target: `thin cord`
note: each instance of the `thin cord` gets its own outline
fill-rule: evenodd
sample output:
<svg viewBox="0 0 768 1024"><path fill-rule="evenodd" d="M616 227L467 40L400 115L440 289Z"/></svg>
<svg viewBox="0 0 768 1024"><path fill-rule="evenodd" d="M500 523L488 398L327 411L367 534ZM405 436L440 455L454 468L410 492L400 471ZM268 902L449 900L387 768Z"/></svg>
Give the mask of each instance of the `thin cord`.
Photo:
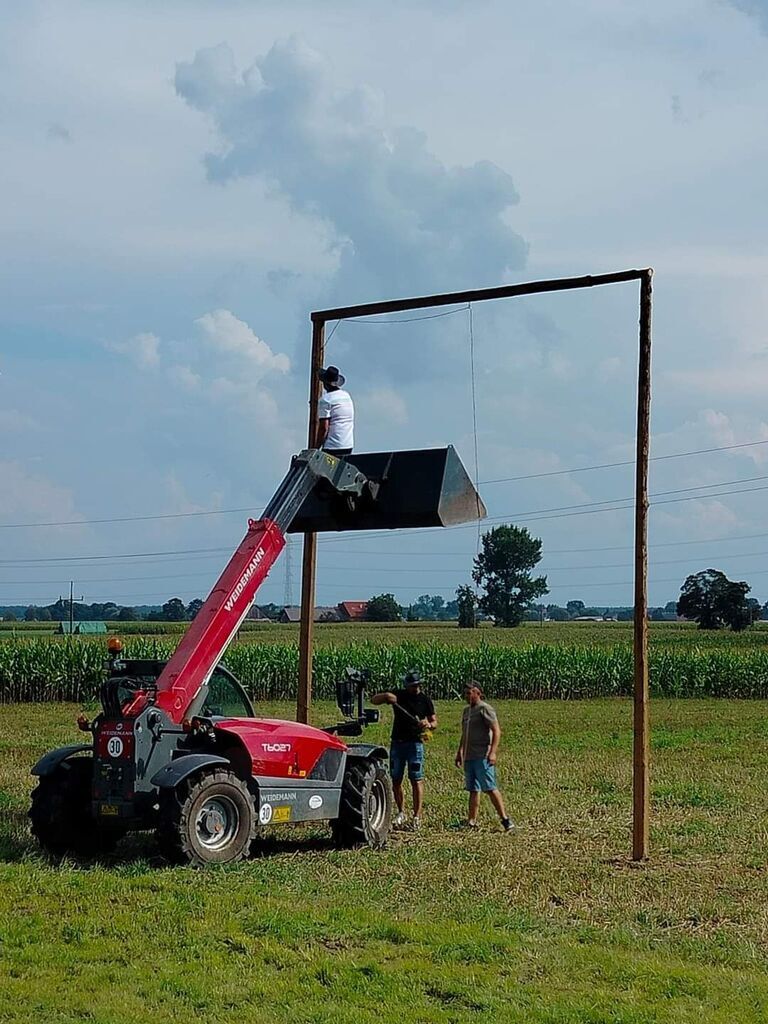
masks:
<svg viewBox="0 0 768 1024"><path fill-rule="evenodd" d="M368 319L366 318L350 318L346 321L352 323L373 324L395 324L415 322L451 316L464 311L469 308L469 304L455 309L440 313L417 317L392 319L384 320L377 318Z"/></svg>
<svg viewBox="0 0 768 1024"><path fill-rule="evenodd" d="M326 345L329 343L339 326L342 321L341 320L337 320L326 341Z"/></svg>
<svg viewBox="0 0 768 1024"><path fill-rule="evenodd" d="M634 460L596 465L503 478L481 481L481 485L485 486L499 483L512 482L585 472L590 471L636 465ZM704 449L659 456L652 456L649 461L661 461L712 453L768 444L768 439Z"/></svg>

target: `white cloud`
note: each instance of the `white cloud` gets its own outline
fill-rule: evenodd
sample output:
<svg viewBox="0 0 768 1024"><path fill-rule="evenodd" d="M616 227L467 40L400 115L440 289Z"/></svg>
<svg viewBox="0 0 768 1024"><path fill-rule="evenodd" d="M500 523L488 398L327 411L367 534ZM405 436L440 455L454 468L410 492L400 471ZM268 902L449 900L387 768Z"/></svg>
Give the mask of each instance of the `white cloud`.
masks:
<svg viewBox="0 0 768 1024"><path fill-rule="evenodd" d="M290 362L287 356L281 353L274 353L267 343L260 339L248 325L227 309L218 309L195 320L199 335L208 346L215 350L242 358L259 377L270 371L287 372L290 368Z"/></svg>
<svg viewBox="0 0 768 1024"><path fill-rule="evenodd" d="M188 365L174 364L169 367L167 372L170 380L184 390L191 392L199 391L202 385L202 379L200 375L195 373Z"/></svg>
<svg viewBox="0 0 768 1024"><path fill-rule="evenodd" d="M160 338L155 334L148 332L141 332L123 342L110 342L107 347L112 351L125 355L140 369L145 370L156 368L160 363Z"/></svg>
<svg viewBox="0 0 768 1024"><path fill-rule="evenodd" d="M467 278L495 284L508 268L519 269L525 262L527 244L508 225L505 212L519 200L510 175L485 159L468 166L448 167L428 150L425 134L411 127L386 125L365 87L338 94L324 58L296 37L278 43L240 74L232 52L226 44L199 50L191 62L177 64L175 87L188 104L211 118L221 141L220 152L206 155L208 178L219 183L254 176L276 188L296 212L328 224L339 260L336 286L343 293L380 292L383 287L399 292L466 285Z"/></svg>

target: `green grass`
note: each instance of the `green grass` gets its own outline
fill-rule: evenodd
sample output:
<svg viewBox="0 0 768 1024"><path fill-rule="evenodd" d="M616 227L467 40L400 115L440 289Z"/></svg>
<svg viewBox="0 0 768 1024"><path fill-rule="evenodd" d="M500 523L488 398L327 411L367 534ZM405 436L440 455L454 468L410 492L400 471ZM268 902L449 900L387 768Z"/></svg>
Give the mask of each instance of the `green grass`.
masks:
<svg viewBox="0 0 768 1024"><path fill-rule="evenodd" d="M75 739L76 705L8 705L0 709L0 1020L12 1022L168 1022L182 1020L357 1024L401 1022L533 1022L537 1024L690 1024L704 1022L755 1024L768 1020L768 862L764 786L768 765L768 720L762 703L725 701L656 701L653 714L654 734L652 861L638 868L629 864L631 707L627 700L499 703L504 734L500 774L507 803L522 827L515 837L498 832L487 807L477 835L456 829L465 801L452 757L460 705L439 704L440 728L428 752L428 807L422 834L397 834L385 852L335 852L321 829L274 830L264 841L262 856L240 866L198 873L161 864L149 839L130 839L113 859L102 863L50 865L35 851L25 827L30 765L45 748ZM317 723L336 718L329 705L314 708ZM369 731L370 739L387 739L384 723ZM290 716L289 705L272 706L267 711Z"/></svg>

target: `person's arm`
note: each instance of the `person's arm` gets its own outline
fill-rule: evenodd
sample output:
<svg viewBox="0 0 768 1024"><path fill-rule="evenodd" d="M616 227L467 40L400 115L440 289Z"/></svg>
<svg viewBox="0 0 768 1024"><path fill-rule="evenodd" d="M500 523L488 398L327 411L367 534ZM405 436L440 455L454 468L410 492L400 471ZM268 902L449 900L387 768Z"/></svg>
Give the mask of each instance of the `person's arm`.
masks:
<svg viewBox="0 0 768 1024"><path fill-rule="evenodd" d="M388 691L384 691L371 696L371 702L375 705L380 705L386 703L393 704L397 704L397 697L395 693Z"/></svg>
<svg viewBox="0 0 768 1024"><path fill-rule="evenodd" d="M462 767L464 760L465 721L462 715L461 729L459 742L455 758L455 763L458 768Z"/></svg>
<svg viewBox="0 0 768 1024"><path fill-rule="evenodd" d="M501 731L499 723L496 718L491 724L491 742L487 756L487 759L490 765L495 765L497 758L498 748L501 736Z"/></svg>
<svg viewBox="0 0 768 1024"><path fill-rule="evenodd" d="M317 441L318 447L322 447L328 435L330 427L331 406L326 396L324 396L319 399L318 408Z"/></svg>
<svg viewBox="0 0 768 1024"><path fill-rule="evenodd" d="M421 720L421 723L424 728L431 730L435 730L437 727L437 718L432 700L429 700L429 704L427 709L427 713L424 719Z"/></svg>

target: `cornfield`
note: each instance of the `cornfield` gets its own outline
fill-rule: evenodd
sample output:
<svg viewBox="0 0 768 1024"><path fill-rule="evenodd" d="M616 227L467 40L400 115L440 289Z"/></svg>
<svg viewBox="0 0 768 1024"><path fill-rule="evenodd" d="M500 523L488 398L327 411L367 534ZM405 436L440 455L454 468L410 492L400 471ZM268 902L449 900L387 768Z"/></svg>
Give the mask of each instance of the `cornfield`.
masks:
<svg viewBox="0 0 768 1024"><path fill-rule="evenodd" d="M320 699L333 698L335 682L349 665L371 669L373 688L391 687L410 666L420 668L431 695L438 699L456 698L467 679L478 679L490 698L537 699L572 699L629 695L632 689L633 667L631 645L531 644L517 647L484 642L464 647L436 640L387 643L379 641L354 641L317 648L314 659L314 693ZM0 702L92 701L105 670L105 646L102 638L33 638L15 637L0 641ZM668 697L768 698L768 649L700 646L692 642L687 646L650 649L651 692ZM232 645L224 662L237 675L255 701L293 698L296 694L298 650L296 643L260 643L250 640ZM126 640L126 658L166 658L172 653L176 639L133 637Z"/></svg>

